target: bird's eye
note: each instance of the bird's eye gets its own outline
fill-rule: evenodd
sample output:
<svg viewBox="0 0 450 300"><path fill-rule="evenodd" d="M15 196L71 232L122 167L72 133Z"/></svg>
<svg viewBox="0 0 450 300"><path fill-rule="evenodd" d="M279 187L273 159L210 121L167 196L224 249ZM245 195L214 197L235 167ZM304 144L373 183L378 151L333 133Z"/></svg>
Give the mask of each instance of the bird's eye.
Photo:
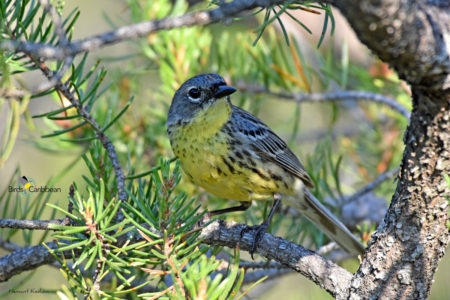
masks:
<svg viewBox="0 0 450 300"><path fill-rule="evenodd" d="M199 89L195 87L192 87L188 92L189 99L194 102L198 102L200 99L201 93Z"/></svg>

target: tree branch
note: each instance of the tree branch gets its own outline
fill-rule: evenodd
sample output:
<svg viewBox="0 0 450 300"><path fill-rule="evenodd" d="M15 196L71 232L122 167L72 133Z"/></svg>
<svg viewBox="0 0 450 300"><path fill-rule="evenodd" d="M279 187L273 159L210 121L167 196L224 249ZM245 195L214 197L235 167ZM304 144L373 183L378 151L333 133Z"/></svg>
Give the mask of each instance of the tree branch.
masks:
<svg viewBox="0 0 450 300"><path fill-rule="evenodd" d="M262 256L279 262L295 271L300 273L314 282L334 296L341 295L348 289L352 274L334 263L313 252L293 243L283 239L266 233L258 245L256 252ZM241 240L241 233L245 225L218 220L213 222L202 230L200 237L204 243L211 245L218 245L232 248L236 248L239 243L240 249L248 251L251 249L254 236L252 231L245 233Z"/></svg>
<svg viewBox="0 0 450 300"><path fill-rule="evenodd" d="M0 239L0 248L11 252L21 250L21 249L24 248L17 244L5 241L2 239Z"/></svg>
<svg viewBox="0 0 450 300"><path fill-rule="evenodd" d="M273 5L281 4L286 1L280 0L237 0L229 2L222 2L219 8L203 11L188 13L182 16L170 17L164 18L160 20L154 20L121 27L115 30L69 43L62 47L39 43L33 43L21 41L4 41L0 43L0 48L18 52L21 52L44 59L55 59L59 60L82 53L92 51L105 46L110 45L129 39L146 36L151 33L162 30L167 30L175 28L191 26L204 25L218 22L234 16L244 11L259 7L267 7ZM330 1L321 1L325 3Z"/></svg>
<svg viewBox="0 0 450 300"><path fill-rule="evenodd" d="M0 98L4 98L9 99L13 98L14 99L19 99L23 98L29 94L30 93L26 91L21 89L11 89L2 87L1 89L0 87Z"/></svg>
<svg viewBox="0 0 450 300"><path fill-rule="evenodd" d="M383 104L388 106L395 111L410 119L410 112L403 106L394 99L376 93L360 91L348 91L350 90L321 93L299 93L284 91L272 91L262 86L254 84L249 84L242 82L238 82L235 87L241 91L244 91L257 94L268 94L287 100L294 101L298 103L313 102L329 102L353 100L361 100L370 101Z"/></svg>
<svg viewBox="0 0 450 300"><path fill-rule="evenodd" d="M49 225L52 224L62 225L66 225L64 219L50 220L27 220L7 219L0 219L0 228L9 228L20 229L43 230L54 230L49 228Z"/></svg>
<svg viewBox="0 0 450 300"><path fill-rule="evenodd" d="M98 139L102 144L108 154L108 156L111 161L116 177L116 181L119 199L126 202L127 196L125 189L125 176L119 161L117 153L114 146L109 138L101 127L97 122L75 96L73 91L69 91L71 90L63 83L58 78L54 86L56 90L60 91L64 96L65 98L69 100L74 107L77 108L78 112L92 127L95 132ZM51 83L55 78L53 73L44 63L38 64L40 69Z"/></svg>
<svg viewBox="0 0 450 300"><path fill-rule="evenodd" d="M6 281L15 275L22 273L22 272L32 270L40 266L53 263L55 260L54 256L48 251L46 247L42 245L32 246L21 249L13 252L0 258L0 282ZM58 245L57 242L50 242L45 244L51 249L57 249ZM63 254L71 257L71 251L66 251L68 252Z"/></svg>
<svg viewBox="0 0 450 300"><path fill-rule="evenodd" d="M348 203L352 202L363 196L365 194L373 190L377 187L382 183L387 180L394 177L394 176L398 175L400 168L394 168L396 169L386 171L382 173L376 178L360 189L354 193L345 200L347 204Z"/></svg>

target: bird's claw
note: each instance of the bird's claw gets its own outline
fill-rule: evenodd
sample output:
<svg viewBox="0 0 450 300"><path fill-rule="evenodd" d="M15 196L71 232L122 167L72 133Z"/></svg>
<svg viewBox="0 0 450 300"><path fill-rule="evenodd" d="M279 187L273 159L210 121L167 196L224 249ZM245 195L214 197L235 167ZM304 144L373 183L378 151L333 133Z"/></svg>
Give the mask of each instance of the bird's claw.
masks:
<svg viewBox="0 0 450 300"><path fill-rule="evenodd" d="M242 229L241 233L240 234L240 238L242 239L245 233L251 231L255 230L254 238L253 239L251 248L249 252L250 252L252 260L254 260L254 259L253 255L256 250L258 244L264 235L267 231L269 224L265 222L261 223L263 224L252 226L248 226Z"/></svg>

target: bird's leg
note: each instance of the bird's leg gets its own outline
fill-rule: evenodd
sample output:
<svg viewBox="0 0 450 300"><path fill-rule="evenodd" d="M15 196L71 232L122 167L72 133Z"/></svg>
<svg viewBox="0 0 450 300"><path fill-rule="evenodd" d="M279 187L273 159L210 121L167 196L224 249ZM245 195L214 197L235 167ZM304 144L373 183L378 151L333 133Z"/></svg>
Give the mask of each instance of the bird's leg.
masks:
<svg viewBox="0 0 450 300"><path fill-rule="evenodd" d="M251 201L247 201L245 202L241 202L241 205L239 206L231 207L223 209L211 211L207 213L210 217L226 213L240 211L244 211L250 207L251 205Z"/></svg>
<svg viewBox="0 0 450 300"><path fill-rule="evenodd" d="M275 194L274 197L274 202L271 210L268 216L261 225L251 226L244 228L241 232L241 239L246 232L252 230L256 230L252 244L252 246L250 252L252 259L254 259L253 254L256 250L256 248L259 242L266 232L270 224L272 218L281 201L281 197L279 194Z"/></svg>
<svg viewBox="0 0 450 300"><path fill-rule="evenodd" d="M244 201L246 202L241 202L240 201L241 205L218 210L210 211L205 214L203 218L202 218L198 221L197 226L201 226L208 222L209 222L211 217L226 213L232 212L243 211L247 209L251 206L251 201Z"/></svg>

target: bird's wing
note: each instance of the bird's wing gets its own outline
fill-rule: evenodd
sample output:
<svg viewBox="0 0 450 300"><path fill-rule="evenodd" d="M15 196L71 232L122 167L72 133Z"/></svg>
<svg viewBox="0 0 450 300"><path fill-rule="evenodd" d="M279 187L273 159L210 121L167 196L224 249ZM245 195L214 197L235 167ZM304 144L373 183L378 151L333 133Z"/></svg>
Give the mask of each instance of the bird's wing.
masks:
<svg viewBox="0 0 450 300"><path fill-rule="evenodd" d="M257 118L248 112L233 105L232 110L233 125L238 127L236 129L241 134L245 135L248 139L253 151L263 158L276 164L299 178L309 187L314 187L312 180L306 172L303 165L283 140L279 137L266 125Z"/></svg>

